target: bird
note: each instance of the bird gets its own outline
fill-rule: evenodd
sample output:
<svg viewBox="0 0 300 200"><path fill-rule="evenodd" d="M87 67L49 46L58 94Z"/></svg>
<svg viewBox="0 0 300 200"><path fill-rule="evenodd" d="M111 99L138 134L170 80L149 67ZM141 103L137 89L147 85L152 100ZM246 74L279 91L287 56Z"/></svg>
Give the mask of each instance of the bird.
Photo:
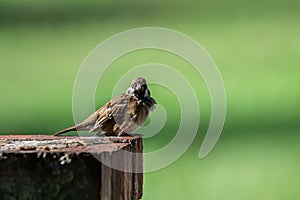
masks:
<svg viewBox="0 0 300 200"><path fill-rule="evenodd" d="M127 136L131 133L135 131L144 124L150 112L154 110L156 103L155 99L151 97L151 94L145 79L140 77L136 77L131 83L130 87L123 93L113 98L79 124L70 127L62 130L54 134L56 136L72 131L84 131L95 132L98 134L105 132L105 136Z"/></svg>

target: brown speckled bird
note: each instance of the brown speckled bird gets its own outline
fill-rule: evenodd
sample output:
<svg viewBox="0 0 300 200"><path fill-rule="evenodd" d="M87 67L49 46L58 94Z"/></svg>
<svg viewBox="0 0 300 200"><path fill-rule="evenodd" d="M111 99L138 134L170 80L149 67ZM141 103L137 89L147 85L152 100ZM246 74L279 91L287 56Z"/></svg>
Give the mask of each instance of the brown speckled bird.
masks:
<svg viewBox="0 0 300 200"><path fill-rule="evenodd" d="M147 86L145 78L135 78L126 92L116 97L115 97L94 113L82 122L76 125L60 131L54 134L55 136L71 131L85 131L101 133L102 132L106 132L106 135L117 136L124 136L130 134L136 130L145 123L150 111L152 111L155 107L156 102L150 95L150 91Z"/></svg>

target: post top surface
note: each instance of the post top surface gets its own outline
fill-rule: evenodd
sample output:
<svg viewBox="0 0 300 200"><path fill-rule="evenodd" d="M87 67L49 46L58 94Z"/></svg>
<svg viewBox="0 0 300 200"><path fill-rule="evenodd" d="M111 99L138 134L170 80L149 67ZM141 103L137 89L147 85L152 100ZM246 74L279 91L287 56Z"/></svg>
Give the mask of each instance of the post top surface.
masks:
<svg viewBox="0 0 300 200"><path fill-rule="evenodd" d="M41 135L0 135L0 154L11 154L9 153L18 154L43 153L68 153L73 154L90 153L94 153L113 152L117 150L121 149L132 143L136 140L141 138L140 135L120 137L93 136L63 136Z"/></svg>

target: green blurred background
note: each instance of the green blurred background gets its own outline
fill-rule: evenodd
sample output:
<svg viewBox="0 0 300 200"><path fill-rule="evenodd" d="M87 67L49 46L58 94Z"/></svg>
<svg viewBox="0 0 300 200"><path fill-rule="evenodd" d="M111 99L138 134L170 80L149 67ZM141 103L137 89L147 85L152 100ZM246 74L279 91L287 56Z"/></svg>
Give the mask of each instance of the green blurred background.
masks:
<svg viewBox="0 0 300 200"><path fill-rule="evenodd" d="M97 44L112 35L125 30L138 27L155 26L174 29L189 35L203 45L217 65L223 77L227 95L227 114L225 127L220 139L213 151L203 160L198 160L198 152L210 119L210 106L209 95L203 82L198 86L197 95L200 101L201 121L199 132L193 144L183 156L170 166L159 171L145 174L144 191L144 199L237 199L271 199L300 199L299 187L300 183L300 143L299 128L300 94L299 89L300 65L300 2L291 0L284 1L278 0L246 1L242 0L166 1L99 1L93 0L81 1L77 0L69 1L48 0L44 1L30 0L16 1L0 0L0 81L1 101L0 110L0 134L51 134L72 124L72 90L77 71L86 56ZM180 71L195 84L199 78L190 70L182 70L190 65L183 60L169 53L152 50L144 50L125 55L112 64L100 84L96 97L97 107L108 101L115 83L121 75L134 66L150 62L156 62L169 65ZM153 96L168 110L168 122L159 134L152 138L144 139L145 151L152 151L166 144L175 135L180 117L179 105L174 95L164 88L154 85L150 85Z"/></svg>

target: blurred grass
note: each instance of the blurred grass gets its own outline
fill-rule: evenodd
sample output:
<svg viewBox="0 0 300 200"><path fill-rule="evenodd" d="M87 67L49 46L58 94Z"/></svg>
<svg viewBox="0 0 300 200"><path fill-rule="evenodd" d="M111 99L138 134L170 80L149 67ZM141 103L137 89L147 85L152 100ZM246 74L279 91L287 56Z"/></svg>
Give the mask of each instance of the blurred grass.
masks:
<svg viewBox="0 0 300 200"><path fill-rule="evenodd" d="M190 149L187 154L178 160L172 165L159 171L145 175L145 191L144 199L207 199L211 200L230 199L242 199L246 200L259 199L271 200L288 199L299 199L298 187L300 175L298 169L300 161L299 156L299 135L292 131L257 131L254 135L252 130L244 131L243 137L240 132L236 132L236 137L227 140L223 135L214 150L209 156L202 160L198 160L196 156L199 149L195 148ZM267 137L266 134L270 134L274 137Z"/></svg>
<svg viewBox="0 0 300 200"><path fill-rule="evenodd" d="M46 1L42 2L27 0L21 2L2 0L0 4L0 82L1 102L0 108L1 134L16 133L52 133L73 123L72 114L72 94L74 79L82 61L96 45L113 34L132 28L147 26L160 26L177 30L189 35L205 47L216 63L223 77L227 95L228 110L224 132L214 151L204 160L197 160L197 153L206 130L210 115L210 106L209 95L204 83L199 84L196 95L200 101L201 121L199 133L193 145L186 154L172 165L160 171L151 173L145 175L145 199L298 199L297 185L299 185L299 175L296 170L300 167L299 155L299 107L300 50L299 3L295 1L224 1L220 0L195 2L165 1L161 2L113 1ZM117 79L131 67L150 62L156 62L170 65L189 78L192 83L196 83L199 78L192 70L186 70L191 66L183 60L169 53L153 50L143 50L125 55L113 63L100 83L96 96L97 108L110 99L111 92ZM145 140L145 152L157 149L166 144L174 135L180 119L178 105L174 96L159 86L151 85L152 94L168 111L168 122L160 134Z"/></svg>
<svg viewBox="0 0 300 200"><path fill-rule="evenodd" d="M6 114L2 118L11 122L3 121L2 132L27 132L49 130L50 132L71 123L71 97L74 79L81 63L92 48L110 35L129 28L143 25L138 21L131 20L127 22L114 22L114 27L109 23L98 26L96 22L91 22L82 24L25 26L3 27L0 34L1 72L1 84L0 88L3 94L1 112ZM299 100L298 86L299 70L296 66L299 61L297 44L299 43L299 28L294 26L295 20L285 24L285 29L280 30L278 26L283 22L274 25L269 19L262 19L258 22L250 19L246 23L238 20L233 26L231 21L224 21L218 28L204 23L199 27L194 27L194 24L185 24L183 28L176 28L172 23L168 23L170 28L175 28L188 34L199 41L208 51L216 62L223 77L228 97L228 110L227 125L232 128L248 126L275 127L287 125L294 127L298 126L299 108L298 104ZM112 74L120 75L130 67L147 62L157 62L157 58L163 63L171 65L178 69L184 69L188 64L173 55L167 55L166 53L149 51L146 57L143 52L130 55L121 62L114 63L106 81L106 86L112 88L117 77L113 78ZM203 105L202 110L208 110L209 97L203 84L197 94ZM18 109L18 126L11 127L10 123L14 121L16 116L14 112L16 105ZM99 105L108 100L110 96L109 89L99 100ZM69 121L58 122L68 117ZM53 124L47 123L50 118ZM191 80L198 78L191 76Z"/></svg>

